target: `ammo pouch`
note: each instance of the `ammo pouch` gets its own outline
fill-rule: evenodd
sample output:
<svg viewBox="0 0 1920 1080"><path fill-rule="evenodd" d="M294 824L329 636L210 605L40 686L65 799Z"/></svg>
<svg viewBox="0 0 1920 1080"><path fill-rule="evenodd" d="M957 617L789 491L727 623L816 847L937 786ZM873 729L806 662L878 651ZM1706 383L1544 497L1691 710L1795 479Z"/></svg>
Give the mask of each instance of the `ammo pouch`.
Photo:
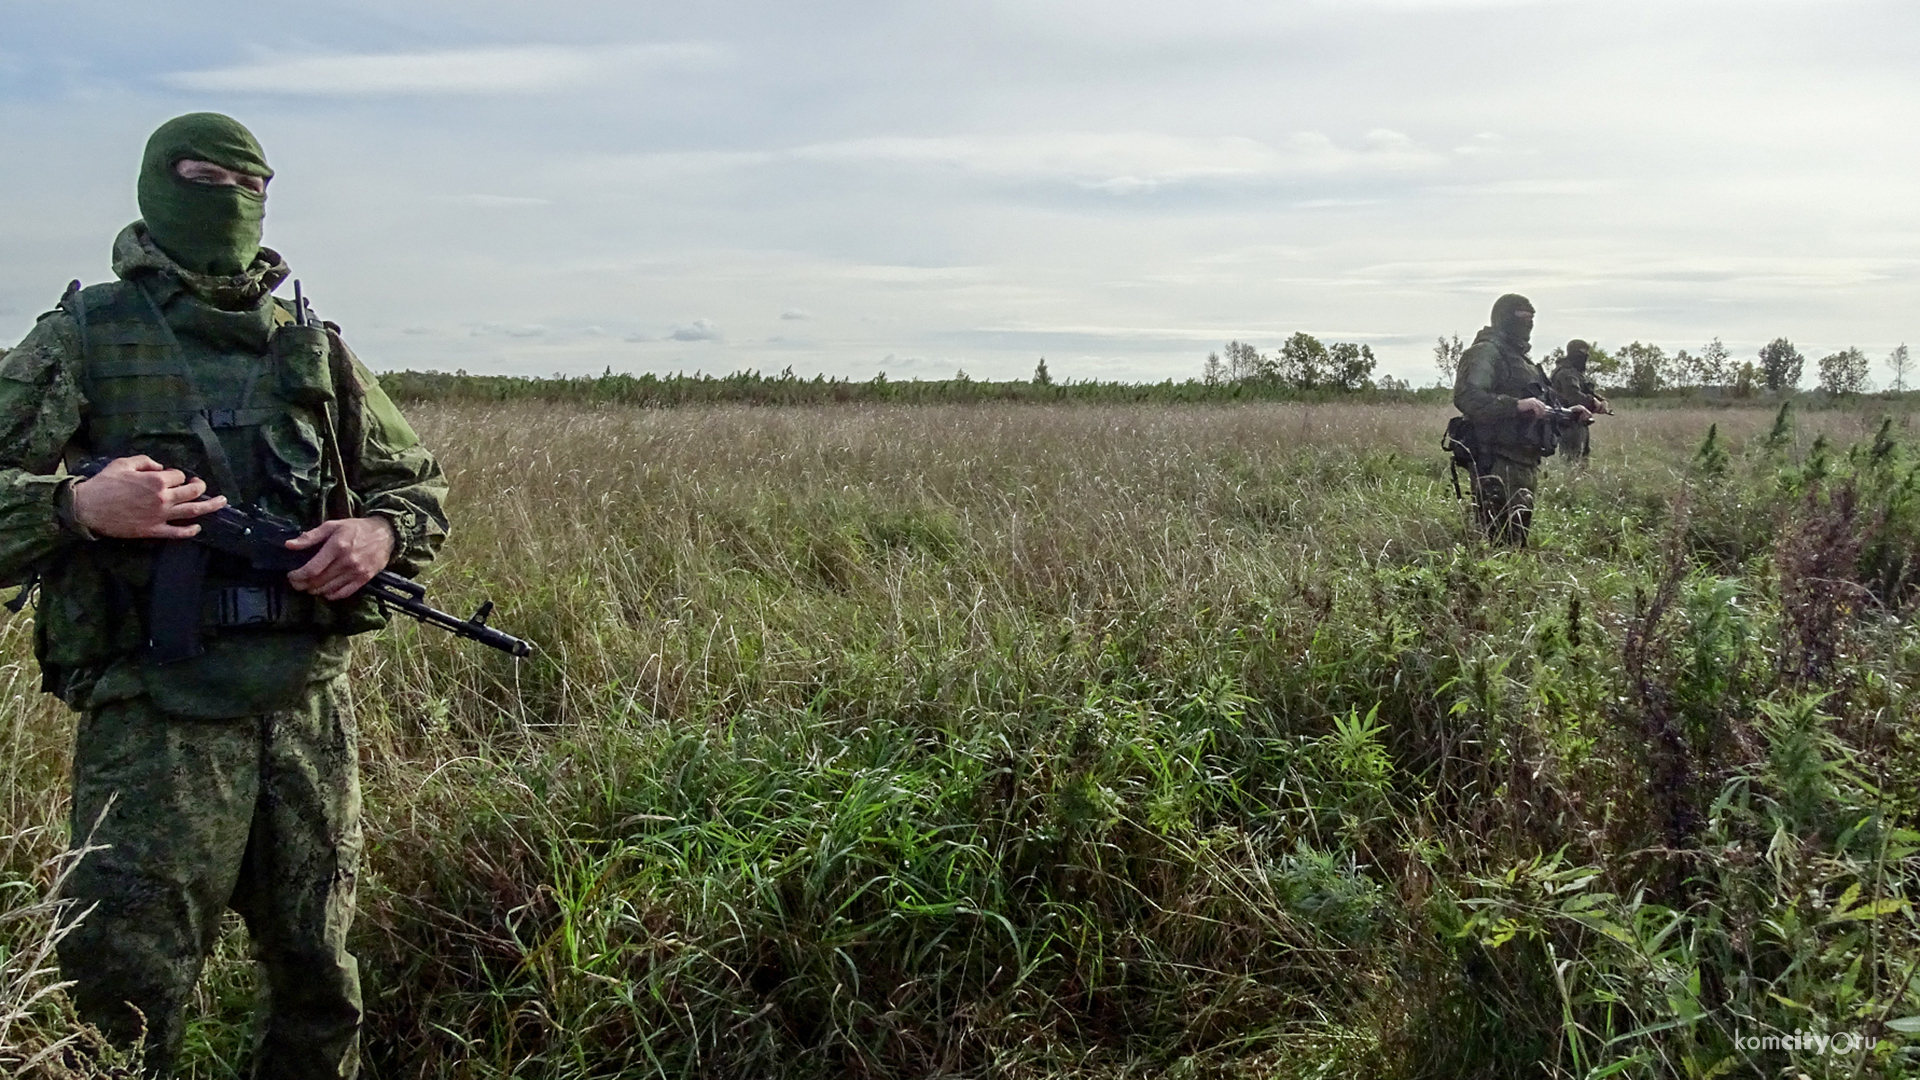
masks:
<svg viewBox="0 0 1920 1080"><path fill-rule="evenodd" d="M1450 475L1457 500L1463 497L1458 477L1460 470L1465 469L1470 478L1476 475L1476 459L1480 449L1474 426L1465 416L1456 416L1449 419L1441 441L1441 449L1450 455Z"/></svg>
<svg viewBox="0 0 1920 1080"><path fill-rule="evenodd" d="M273 630L305 631L316 634L345 635L384 626L384 617L371 597L360 597L336 603L291 588L281 575L256 573L190 540L163 542L153 559L147 611L145 662L165 665L202 655L208 635Z"/></svg>
<svg viewBox="0 0 1920 1080"><path fill-rule="evenodd" d="M1449 419L1440 447L1449 454L1455 467L1472 469L1478 449L1477 440L1473 424L1464 416L1456 416Z"/></svg>
<svg viewBox="0 0 1920 1080"><path fill-rule="evenodd" d="M282 394L294 404L317 408L332 403L335 397L330 360L331 344L326 330L323 326L285 324L275 328L269 343L269 352L276 370Z"/></svg>

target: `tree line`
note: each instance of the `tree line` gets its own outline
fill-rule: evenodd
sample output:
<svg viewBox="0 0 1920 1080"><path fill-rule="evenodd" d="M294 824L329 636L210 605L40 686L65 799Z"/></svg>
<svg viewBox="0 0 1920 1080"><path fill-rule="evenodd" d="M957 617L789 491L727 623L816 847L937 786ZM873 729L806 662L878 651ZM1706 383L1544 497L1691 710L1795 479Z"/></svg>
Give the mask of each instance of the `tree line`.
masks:
<svg viewBox="0 0 1920 1080"><path fill-rule="evenodd" d="M1237 341L1227 343L1224 358L1218 353L1209 353L1203 368L1203 382L1209 386L1261 386L1296 391L1354 392L1372 389L1407 390L1407 383L1387 374L1376 384L1373 375L1377 363L1370 346L1347 342L1324 343L1309 333L1297 332L1287 339L1273 355L1261 354L1255 346Z"/></svg>
<svg viewBox="0 0 1920 1080"><path fill-rule="evenodd" d="M1665 390L1715 389L1736 397L1749 397L1762 390L1778 392L1797 388L1806 372L1807 358L1788 338L1779 337L1764 345L1753 360L1736 360L1717 336L1694 353L1684 348L1670 354L1657 345L1634 341L1610 352L1596 345L1592 350L1587 369L1604 390L1634 396L1651 396ZM1871 357L1855 346L1820 357L1814 364L1818 389L1835 396L1856 395L1873 389ZM1904 394L1916 369L1907 344L1901 344L1881 361L1889 375L1885 389ZM1434 351L1435 364L1448 384L1452 382L1464 347L1458 336L1438 338ZM1551 371L1565 355L1564 347L1557 347L1542 358L1542 366Z"/></svg>

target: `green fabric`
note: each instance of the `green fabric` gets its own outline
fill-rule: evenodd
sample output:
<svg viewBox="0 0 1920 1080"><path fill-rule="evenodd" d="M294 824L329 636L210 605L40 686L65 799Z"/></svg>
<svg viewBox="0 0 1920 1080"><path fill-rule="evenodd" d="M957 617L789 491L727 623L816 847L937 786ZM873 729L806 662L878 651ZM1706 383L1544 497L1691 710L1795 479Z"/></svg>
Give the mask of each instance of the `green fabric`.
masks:
<svg viewBox="0 0 1920 1080"><path fill-rule="evenodd" d="M1602 399L1598 392L1596 383L1583 367L1572 363L1570 358L1557 365L1550 379L1551 387L1564 407L1581 406L1595 412Z"/></svg>
<svg viewBox="0 0 1920 1080"><path fill-rule="evenodd" d="M215 721L170 716L143 698L115 703L84 714L78 725L73 766L72 836L102 847L82 859L64 891L88 916L58 945L62 974L82 1015L124 1046L139 1038L144 1016L149 1066L163 1076L180 1049L186 1004L228 906L243 915L262 972L267 1014L258 1028L253 1075L296 1080L355 1076L361 1001L356 962L346 948L363 845L355 729L343 679L315 685L292 707L265 715Z"/></svg>
<svg viewBox="0 0 1920 1080"><path fill-rule="evenodd" d="M1495 456L1476 468L1473 485L1478 520L1491 542L1516 546L1526 546L1531 521L1538 478L1538 465L1515 461L1505 456Z"/></svg>
<svg viewBox="0 0 1920 1080"><path fill-rule="evenodd" d="M138 200L144 220L155 242L181 265L197 273L227 276L240 275L251 265L260 248L266 196L235 186L188 180L179 176L174 167L183 160L203 160L238 172L267 179L273 175L256 140L246 128L231 118L217 113L191 113L165 122L152 134L145 148L137 185Z"/></svg>
<svg viewBox="0 0 1920 1080"><path fill-rule="evenodd" d="M1585 372L1584 364L1576 364L1570 345L1568 357L1555 367L1550 382L1562 406L1582 406L1596 413L1601 400L1593 379ZM1582 462L1591 455L1590 424L1569 423L1561 428L1559 443L1559 453L1574 462ZM1581 356L1584 361L1586 353L1583 349Z"/></svg>
<svg viewBox="0 0 1920 1080"><path fill-rule="evenodd" d="M1506 344L1523 354L1529 349L1532 321L1523 321L1515 317L1520 312L1532 313L1536 310L1527 298L1518 294L1505 294L1496 301L1491 312L1490 329L1505 339Z"/></svg>
<svg viewBox="0 0 1920 1080"><path fill-rule="evenodd" d="M170 712L212 718L248 715L282 703L309 682L344 670L347 640L332 631L232 630L208 638L206 656L176 664L146 665L140 655L148 545L118 540L83 541L59 525L55 499L63 450L78 457L101 450L142 452L206 475L204 451L184 425L181 381L170 376L87 378L73 312L51 312L0 365L0 584L20 583L32 571L44 575L36 616L49 687L78 710L145 695ZM321 420L314 409L289 405L266 355L270 327L289 318L286 307L264 299L254 312L220 312L184 289L175 276L148 266L136 275L155 291L183 353L175 357L136 287L123 282L84 290L95 374L185 365L209 405L249 404L244 425L217 431L241 480L241 497L305 524L318 523L328 490L321 467ZM393 524L398 542L391 568L415 575L431 560L446 530L442 473L370 374L354 360L352 370L361 387L352 443L343 447L360 514L384 517ZM326 626L356 630L350 612Z"/></svg>
<svg viewBox="0 0 1920 1080"><path fill-rule="evenodd" d="M1558 453L1568 464L1582 464L1590 457L1591 451L1590 435L1591 429L1589 425L1581 424L1568 424L1561 430Z"/></svg>
<svg viewBox="0 0 1920 1080"><path fill-rule="evenodd" d="M1497 455L1522 463L1537 465L1542 456L1543 421L1518 416L1518 402L1527 397L1553 398L1547 375L1524 353L1490 327L1483 329L1474 342L1461 356L1453 399L1456 408L1474 424L1478 441Z"/></svg>
<svg viewBox="0 0 1920 1080"><path fill-rule="evenodd" d="M113 243L112 266L117 277L130 280L142 277L165 278L170 287L176 284L217 309L228 311L252 310L290 275L290 269L278 253L269 248L261 247L245 271L229 276L196 273L181 266L154 243L145 222L136 222L124 228Z"/></svg>

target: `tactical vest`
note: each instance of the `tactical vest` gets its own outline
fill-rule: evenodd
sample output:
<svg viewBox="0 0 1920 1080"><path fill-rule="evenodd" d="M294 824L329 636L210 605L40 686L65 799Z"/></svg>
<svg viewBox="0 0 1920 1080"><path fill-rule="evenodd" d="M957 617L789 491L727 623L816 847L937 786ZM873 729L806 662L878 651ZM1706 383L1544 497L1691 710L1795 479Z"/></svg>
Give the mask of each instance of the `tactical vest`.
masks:
<svg viewBox="0 0 1920 1080"><path fill-rule="evenodd" d="M141 454L208 480L209 491L307 527L357 512L334 405L358 418L358 399L330 404L332 385L355 386L348 358L345 381L333 378L334 334L293 326L292 310L276 299L254 315L187 309L208 321L206 332L180 333L167 321L152 282L119 281L68 292L61 305L78 328L81 354L73 374L88 403L83 423L66 448L66 469L77 473L87 462ZM103 539L84 544L43 571L36 629L45 686L77 706L104 669L133 657L143 658L145 688L165 708L178 697L180 711L245 713L273 706L305 687L307 664L321 637L370 629L383 622L373 604L358 601L336 604L289 589L282 575L265 575L189 542ZM209 647L156 664L149 624L157 588L164 602L199 608L198 623ZM170 559L198 559L189 595L180 593ZM232 706L198 704L232 699Z"/></svg>
<svg viewBox="0 0 1920 1080"><path fill-rule="evenodd" d="M1497 341L1487 341L1494 351L1492 389L1493 394L1510 396L1517 400L1535 397L1550 405L1559 405L1558 398L1544 372L1538 365L1523 355L1500 347ZM1543 420L1515 415L1491 422L1475 421L1475 434L1481 445L1497 448L1511 453L1534 447L1534 457L1542 441Z"/></svg>

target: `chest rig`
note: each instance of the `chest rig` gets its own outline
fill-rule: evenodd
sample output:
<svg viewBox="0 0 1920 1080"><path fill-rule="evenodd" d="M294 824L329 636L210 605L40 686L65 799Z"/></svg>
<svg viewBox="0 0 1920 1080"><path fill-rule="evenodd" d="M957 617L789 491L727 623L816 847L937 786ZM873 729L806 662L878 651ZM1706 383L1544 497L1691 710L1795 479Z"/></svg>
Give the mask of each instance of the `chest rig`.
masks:
<svg viewBox="0 0 1920 1080"><path fill-rule="evenodd" d="M255 312L224 313L188 300L170 321L164 304L179 287L165 280L148 278L70 289L60 304L77 325L81 356L74 375L88 403L84 422L65 452L68 472L78 472L86 463L140 454L206 479L209 491L304 528L356 511L337 416L348 411L358 420L358 401L337 402L334 386L356 386L349 361L326 328L301 325L282 302L270 298ZM339 615L326 601L293 591L282 576L262 574L190 541L100 539L44 579L42 592L50 609L41 639L50 682L64 669L89 667L137 651L148 664L172 664L201 656L205 635L268 630L338 633ZM346 367L345 380L335 379L337 351Z"/></svg>
<svg viewBox="0 0 1920 1080"><path fill-rule="evenodd" d="M1492 393L1519 399L1536 398L1554 408L1562 404L1544 371L1524 354L1505 347L1496 338L1491 341L1494 349L1493 372L1490 389ZM1489 449L1517 450L1525 454L1551 453L1554 440L1552 426L1537 418L1516 416L1472 423L1473 432L1479 444Z"/></svg>

